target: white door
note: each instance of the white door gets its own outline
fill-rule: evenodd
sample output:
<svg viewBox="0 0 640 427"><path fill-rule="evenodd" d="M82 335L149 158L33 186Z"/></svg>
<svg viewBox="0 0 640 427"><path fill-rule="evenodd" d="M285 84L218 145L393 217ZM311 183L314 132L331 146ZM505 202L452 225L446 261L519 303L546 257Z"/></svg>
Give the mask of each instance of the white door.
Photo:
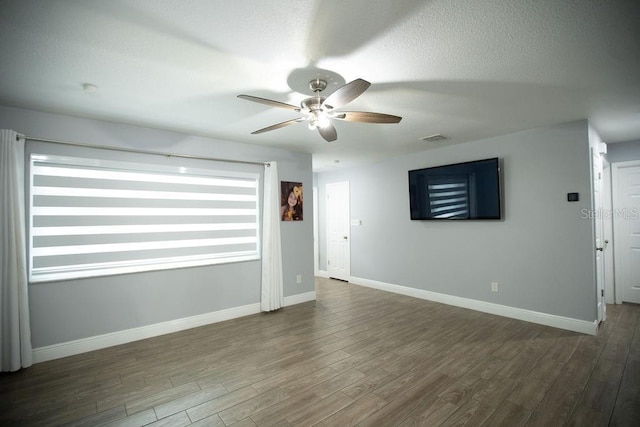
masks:
<svg viewBox="0 0 640 427"><path fill-rule="evenodd" d="M319 233L318 198L318 190L317 186L312 188L313 194L313 228L314 250L314 275L317 276L319 275Z"/></svg>
<svg viewBox="0 0 640 427"><path fill-rule="evenodd" d="M350 279L350 203L349 182L339 182L326 185L326 198L327 238L328 243L327 256L327 268L329 277L347 281Z"/></svg>
<svg viewBox="0 0 640 427"><path fill-rule="evenodd" d="M593 187L593 202L595 213L594 228L595 226L595 246L596 268L597 308L598 321L602 321L606 319L606 307L604 295L604 267L605 249L603 239L604 230L603 215L602 193L603 185L603 171L601 155L592 149Z"/></svg>
<svg viewBox="0 0 640 427"><path fill-rule="evenodd" d="M640 161L613 163L614 225L615 265L616 303L627 302L640 303Z"/></svg>

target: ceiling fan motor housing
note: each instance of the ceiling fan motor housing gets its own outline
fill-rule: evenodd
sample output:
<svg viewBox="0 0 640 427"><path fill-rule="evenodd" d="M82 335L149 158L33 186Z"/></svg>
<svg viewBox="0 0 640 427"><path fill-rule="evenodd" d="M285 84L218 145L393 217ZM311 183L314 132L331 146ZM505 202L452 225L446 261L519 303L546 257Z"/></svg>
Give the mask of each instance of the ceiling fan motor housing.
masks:
<svg viewBox="0 0 640 427"><path fill-rule="evenodd" d="M322 104L324 102L325 98L321 97L311 97L305 99L301 101L301 105L302 109L312 112L316 110L321 110Z"/></svg>

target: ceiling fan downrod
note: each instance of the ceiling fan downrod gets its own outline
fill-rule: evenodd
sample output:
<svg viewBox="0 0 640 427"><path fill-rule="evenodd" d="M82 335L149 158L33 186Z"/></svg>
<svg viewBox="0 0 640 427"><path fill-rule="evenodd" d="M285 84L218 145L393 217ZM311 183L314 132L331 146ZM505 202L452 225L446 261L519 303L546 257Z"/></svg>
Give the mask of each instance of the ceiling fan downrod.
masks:
<svg viewBox="0 0 640 427"><path fill-rule="evenodd" d="M321 97L320 93L327 88L327 81L317 78L309 82L309 88L316 94L315 98L311 97L306 99L301 102L301 107L309 111L309 121L308 126L310 130L314 130L318 128L324 128L330 124L329 118L322 107L325 98Z"/></svg>
<svg viewBox="0 0 640 427"><path fill-rule="evenodd" d="M311 90L315 93L319 95L319 92L323 91L327 86L327 82L324 80L318 78L313 80L309 81L309 86Z"/></svg>

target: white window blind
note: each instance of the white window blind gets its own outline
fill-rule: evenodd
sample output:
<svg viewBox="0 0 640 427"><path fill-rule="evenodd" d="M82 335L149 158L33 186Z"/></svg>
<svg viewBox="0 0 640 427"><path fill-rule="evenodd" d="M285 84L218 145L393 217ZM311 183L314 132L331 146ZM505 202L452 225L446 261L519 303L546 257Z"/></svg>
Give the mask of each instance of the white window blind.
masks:
<svg viewBox="0 0 640 427"><path fill-rule="evenodd" d="M32 154L30 169L30 282L36 282L215 264L259 259L259 174L210 170Z"/></svg>

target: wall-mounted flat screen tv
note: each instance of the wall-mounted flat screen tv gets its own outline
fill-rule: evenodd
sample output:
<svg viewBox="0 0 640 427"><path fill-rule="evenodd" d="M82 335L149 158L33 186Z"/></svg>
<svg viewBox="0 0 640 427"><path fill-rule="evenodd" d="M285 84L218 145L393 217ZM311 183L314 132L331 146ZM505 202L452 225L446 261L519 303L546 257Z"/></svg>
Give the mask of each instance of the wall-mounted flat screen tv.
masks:
<svg viewBox="0 0 640 427"><path fill-rule="evenodd" d="M500 166L498 157L482 160L439 166L409 171L409 185L411 220L501 220Z"/></svg>

